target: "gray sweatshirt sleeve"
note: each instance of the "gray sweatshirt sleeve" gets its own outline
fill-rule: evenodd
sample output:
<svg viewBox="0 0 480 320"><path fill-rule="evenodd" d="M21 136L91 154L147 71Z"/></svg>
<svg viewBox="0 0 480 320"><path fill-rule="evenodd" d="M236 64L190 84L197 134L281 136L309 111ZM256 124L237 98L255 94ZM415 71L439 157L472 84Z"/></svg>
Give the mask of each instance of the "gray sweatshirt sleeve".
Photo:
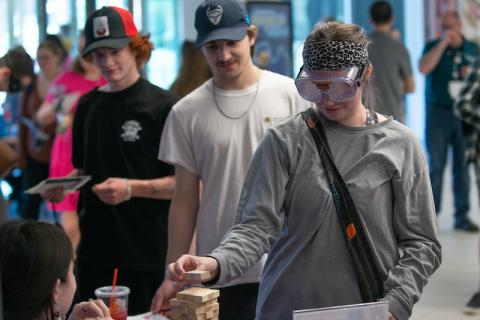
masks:
<svg viewBox="0 0 480 320"><path fill-rule="evenodd" d="M411 154L410 161L403 161L404 168L393 181L393 191L395 196L393 218L393 225L400 253L400 258L397 264L390 269L384 284L385 295L384 300L389 301L389 308L398 320L409 319L413 306L419 299L428 279L439 266L441 262L441 246L438 239L436 218L427 165L424 159L422 149L415 142L410 150Z"/></svg>
<svg viewBox="0 0 480 320"><path fill-rule="evenodd" d="M256 150L248 171L240 198L236 224L227 233L219 247L209 254L219 262L221 272L217 284L220 285L240 276L260 259L270 248L280 234L284 218L284 210L283 206L286 186L289 178L289 163L286 149L279 141L280 139L273 129L269 129Z"/></svg>

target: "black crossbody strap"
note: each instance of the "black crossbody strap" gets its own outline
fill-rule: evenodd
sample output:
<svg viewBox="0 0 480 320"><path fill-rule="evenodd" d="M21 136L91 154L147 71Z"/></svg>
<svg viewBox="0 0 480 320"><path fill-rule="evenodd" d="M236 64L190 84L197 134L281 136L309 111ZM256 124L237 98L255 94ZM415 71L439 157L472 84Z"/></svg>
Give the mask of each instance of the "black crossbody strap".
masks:
<svg viewBox="0 0 480 320"><path fill-rule="evenodd" d="M327 178L335 205L342 228L342 232L345 237L357 276L363 301L366 302L372 302L376 301L383 296L383 280L380 278L378 270L374 262L372 250L369 245L357 210L352 199L349 191L333 160L332 154L322 126L314 110L311 108L301 113L314 140L325 170Z"/></svg>

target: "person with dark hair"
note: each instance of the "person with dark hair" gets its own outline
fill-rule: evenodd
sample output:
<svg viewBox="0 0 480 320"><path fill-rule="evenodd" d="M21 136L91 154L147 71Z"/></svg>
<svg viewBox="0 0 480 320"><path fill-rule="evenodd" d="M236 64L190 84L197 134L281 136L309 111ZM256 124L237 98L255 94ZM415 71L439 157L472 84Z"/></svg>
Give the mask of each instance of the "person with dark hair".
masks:
<svg viewBox="0 0 480 320"><path fill-rule="evenodd" d="M437 214L441 211L443 180L449 148L452 152L452 163L453 191L455 212L454 217L454 229L469 232L478 232L479 227L468 218L469 204L469 192L470 186L467 162L465 156L466 142L462 134L462 121L454 115L453 107L454 101L458 96L459 88L463 82L467 68L479 54L479 49L478 45L466 39L461 32L462 24L457 11L446 11L442 18L443 36L426 44L419 65L420 71L426 75L425 95L426 101L426 121L425 132L426 146L428 151L430 176Z"/></svg>
<svg viewBox="0 0 480 320"><path fill-rule="evenodd" d="M167 273L170 280L186 284L185 272L195 269L210 271L210 279L204 285L221 284L238 278L268 252L268 257L261 279L255 320L291 320L294 310L328 307L380 301L388 302L390 320L407 320L428 279L441 263L441 248L437 233L436 219L427 166L420 144L410 130L400 123L375 112L367 99L372 68L368 60L368 40L362 28L353 24L330 22L317 25L304 42L302 67L296 79L298 93L316 105L268 129L253 157L244 183L235 224L227 233L219 246L202 257L184 255L168 266Z"/></svg>
<svg viewBox="0 0 480 320"><path fill-rule="evenodd" d="M55 41L45 39L39 43L37 50L37 61L40 68L40 72L27 87L23 90L20 108L19 137L18 141L19 159L19 167L23 170L22 187L25 190L37 184L48 177L51 149L55 133L55 124L51 124L44 126L39 125L36 120L36 114L48 93L51 84L62 71L62 67L64 60L64 49ZM23 219L38 220L39 216L42 199L40 195L24 193L20 212Z"/></svg>
<svg viewBox="0 0 480 320"><path fill-rule="evenodd" d="M185 40L182 45L182 58L179 73L177 77L170 87L170 91L181 97L183 97L197 88L204 83L204 82L212 77L212 73L207 62L200 49L195 46L194 42Z"/></svg>
<svg viewBox="0 0 480 320"><path fill-rule="evenodd" d="M3 115L0 120L2 122L4 129L0 136L1 140L18 151L18 142L20 111L20 107L22 92L34 80L34 64L32 59L23 47L14 47L7 52L4 56L0 58L0 91L6 92L6 97L0 108L3 110ZM8 199L17 203L17 211L20 212L22 196L22 172L17 168L8 173L5 179L12 188L12 192ZM7 207L5 202L3 207L0 205L3 216L7 216ZM18 168L18 160L14 165Z"/></svg>
<svg viewBox="0 0 480 320"><path fill-rule="evenodd" d="M23 47L18 46L9 50L4 56L0 58L0 91L17 92L23 87L27 86L31 82L34 75L34 66L32 58L28 54Z"/></svg>
<svg viewBox="0 0 480 320"><path fill-rule="evenodd" d="M370 7L370 16L371 20L377 24L382 24L391 23L393 18L393 10L390 4L386 1L375 1Z"/></svg>
<svg viewBox="0 0 480 320"><path fill-rule="evenodd" d="M5 130L5 134L2 138L3 141L16 148L18 131L18 125L20 109L20 97L22 90L28 87L34 78L34 64L33 60L23 47L18 46L9 50L5 55L0 58L0 91L8 93L2 105L3 113L2 121L4 122Z"/></svg>
<svg viewBox="0 0 480 320"><path fill-rule="evenodd" d="M213 77L177 103L168 117L160 145L159 159L175 166L176 186L169 214L169 245L167 253L167 262L172 262L188 251L196 231L196 254L206 254L216 247L234 222L241 189L252 155L267 128L304 109L311 105L299 96L292 79L276 73L261 69L253 63L252 59L258 28L252 24L244 4L236 0L206 0L199 4L195 13L195 27L197 31L196 46L201 50L211 69ZM254 320L260 277L265 259L262 259L239 277L218 287L220 291L220 302L219 320ZM169 300L174 292L171 281L166 277L153 298L151 310L155 312L168 308Z"/></svg>
<svg viewBox="0 0 480 320"><path fill-rule="evenodd" d="M26 221L10 221L0 227L0 253L1 287L3 298L4 320L24 320L31 319L54 320L63 320L71 306L76 288L76 281L73 272L73 251L69 240L63 229L55 225L42 222ZM69 320L110 319L109 311L106 305L100 300L94 300L74 305Z"/></svg>
<svg viewBox="0 0 480 320"><path fill-rule="evenodd" d="M377 97L378 101L376 110L380 113L386 115L392 115L394 119L405 124L405 110L404 101L406 93L410 93L414 91L414 81L411 63L407 49L399 40L393 38L391 34L394 17L391 5L385 1L375 1L370 8L370 19L374 30L369 35L371 42L368 49L369 53L369 57L373 67L373 74L374 84L377 89Z"/></svg>
<svg viewBox="0 0 480 320"><path fill-rule="evenodd" d="M2 140L15 148L17 143L20 97L21 91L31 83L34 77L34 66L32 58L28 54L23 47L18 46L11 49L0 59L0 91L6 92L7 96L1 107L3 110L3 116L0 121L3 121L4 129Z"/></svg>
<svg viewBox="0 0 480 320"><path fill-rule="evenodd" d="M82 54L99 68L107 83L87 93L80 98L74 118L72 134L73 147L72 157L74 169L70 175L90 175L92 180L81 190L81 210L79 219L81 238L77 253L77 273L79 281L79 294L81 299L91 298L96 288L109 284L115 267L119 267L118 284L129 287L132 293L129 299L129 314L139 314L148 310L157 285L163 279L167 246L167 234L168 212L175 182L173 167L157 159L160 138L167 115L177 99L170 93L152 84L140 76L139 69L149 60L153 47L148 36L140 35L129 12L121 8L109 6L95 11L88 17L84 28L86 41ZM57 201L64 199L63 190L51 190L44 195L46 199Z"/></svg>
<svg viewBox="0 0 480 320"><path fill-rule="evenodd" d="M72 128L74 116L79 98L84 94L99 86L105 85L106 81L102 76L100 70L92 63L87 61L80 56L73 61L72 69L61 73L57 79L53 82L50 88L49 93L40 107L36 115L36 120L39 125L44 126L55 124L56 130L51 152L49 175L50 178L55 178L62 177L68 174L73 170L72 157ZM78 208L79 191L68 194L64 200L58 203L49 203L49 209L59 213L61 223L72 242L74 249L78 245L80 234L78 223L77 206ZM85 46L85 37L82 33L79 43L80 52Z"/></svg>

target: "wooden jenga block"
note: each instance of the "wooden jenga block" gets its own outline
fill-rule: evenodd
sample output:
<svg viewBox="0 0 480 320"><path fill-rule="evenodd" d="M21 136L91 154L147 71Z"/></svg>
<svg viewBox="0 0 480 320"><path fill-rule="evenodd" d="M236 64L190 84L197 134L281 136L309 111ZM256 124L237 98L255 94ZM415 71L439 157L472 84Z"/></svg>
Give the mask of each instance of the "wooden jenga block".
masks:
<svg viewBox="0 0 480 320"><path fill-rule="evenodd" d="M177 306L175 307L171 306L171 313L178 314L188 314L189 310L188 307L182 306Z"/></svg>
<svg viewBox="0 0 480 320"><path fill-rule="evenodd" d="M186 271L185 278L188 280L201 282L206 281L210 279L210 273L209 271L205 271L196 270L187 272Z"/></svg>
<svg viewBox="0 0 480 320"><path fill-rule="evenodd" d="M214 303L206 306L196 308L184 307L172 307L171 309L173 314L174 313L180 315L185 315L193 317L212 311L218 311L219 309L219 305L218 303Z"/></svg>
<svg viewBox="0 0 480 320"><path fill-rule="evenodd" d="M176 298L179 300L191 301L196 302L204 302L217 298L219 295L219 290L208 289L204 288L197 287L194 287L187 289L177 293Z"/></svg>
<svg viewBox="0 0 480 320"><path fill-rule="evenodd" d="M214 303L206 306L195 308L187 308L187 314L192 315L197 315L211 311L218 311L219 309L219 303ZM214 301L213 299L212 301Z"/></svg>
<svg viewBox="0 0 480 320"><path fill-rule="evenodd" d="M179 300L175 298L174 298L170 300L170 306L173 307L180 307L197 308L207 306L213 304L217 302L216 299L209 300L204 302L197 302L191 301Z"/></svg>
<svg viewBox="0 0 480 320"><path fill-rule="evenodd" d="M170 306L171 307L175 307L182 306L183 303L181 303L183 302L175 298L172 298L172 300L171 298L169 302Z"/></svg>
<svg viewBox="0 0 480 320"><path fill-rule="evenodd" d="M219 315L219 309L215 309L217 310L210 310L203 314L207 316L206 317L205 319L210 319L215 316Z"/></svg>

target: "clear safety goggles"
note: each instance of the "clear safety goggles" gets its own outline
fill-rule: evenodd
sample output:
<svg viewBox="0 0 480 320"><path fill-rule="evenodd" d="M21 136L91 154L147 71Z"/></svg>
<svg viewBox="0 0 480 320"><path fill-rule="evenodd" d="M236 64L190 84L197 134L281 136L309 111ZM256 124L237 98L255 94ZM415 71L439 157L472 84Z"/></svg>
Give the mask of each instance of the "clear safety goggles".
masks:
<svg viewBox="0 0 480 320"><path fill-rule="evenodd" d="M312 102L320 102L325 99L328 98L336 102L344 102L352 99L355 94L356 90L360 85L361 76L362 76L358 67L355 66L344 70L332 71L316 70L314 71L306 70L302 67L296 78L295 83L299 94L305 99Z"/></svg>

